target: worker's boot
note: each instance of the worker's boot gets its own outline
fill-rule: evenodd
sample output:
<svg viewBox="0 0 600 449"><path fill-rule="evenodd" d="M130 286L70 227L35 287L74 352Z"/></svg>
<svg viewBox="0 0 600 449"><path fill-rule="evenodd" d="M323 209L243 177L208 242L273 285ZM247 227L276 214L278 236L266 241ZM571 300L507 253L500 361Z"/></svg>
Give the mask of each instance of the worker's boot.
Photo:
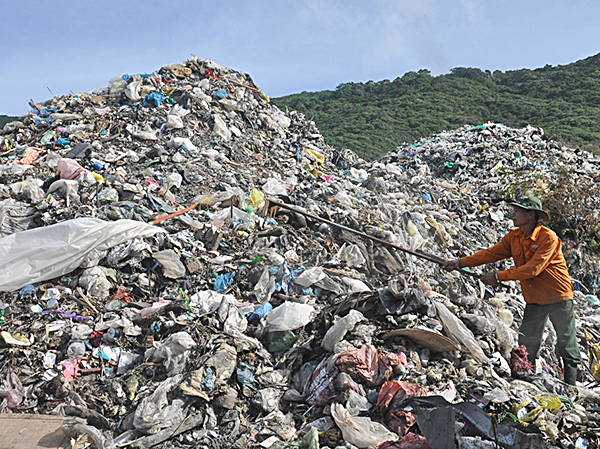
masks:
<svg viewBox="0 0 600 449"><path fill-rule="evenodd" d="M577 365L571 365L565 362L564 367L564 373L563 371L564 382L570 385L576 385L577 375Z"/></svg>

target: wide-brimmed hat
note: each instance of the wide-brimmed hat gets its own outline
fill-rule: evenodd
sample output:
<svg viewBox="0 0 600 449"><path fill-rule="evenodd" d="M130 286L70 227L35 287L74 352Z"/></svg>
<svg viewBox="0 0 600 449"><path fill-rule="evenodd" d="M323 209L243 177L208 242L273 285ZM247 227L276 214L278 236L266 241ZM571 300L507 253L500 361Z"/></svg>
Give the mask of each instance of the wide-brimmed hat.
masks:
<svg viewBox="0 0 600 449"><path fill-rule="evenodd" d="M549 214L542 209L542 204L540 200L536 197L532 196L524 196L507 203L510 205L519 207L523 209L534 211L538 212L538 217L542 220L547 221L550 219Z"/></svg>

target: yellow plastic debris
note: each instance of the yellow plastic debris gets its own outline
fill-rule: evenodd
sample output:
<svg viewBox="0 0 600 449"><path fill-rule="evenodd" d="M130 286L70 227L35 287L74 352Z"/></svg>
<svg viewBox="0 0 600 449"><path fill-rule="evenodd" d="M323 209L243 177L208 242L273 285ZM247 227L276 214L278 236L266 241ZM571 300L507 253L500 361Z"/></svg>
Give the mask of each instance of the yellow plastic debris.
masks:
<svg viewBox="0 0 600 449"><path fill-rule="evenodd" d="M95 179L98 183L104 184L105 182L104 178L99 174L95 172L92 172L92 174Z"/></svg>
<svg viewBox="0 0 600 449"><path fill-rule="evenodd" d="M535 421L543 410L547 410L552 412L558 410L562 407L562 403L557 396L544 395L535 397L538 404L539 405L518 419L523 424L527 425ZM519 411L533 402L529 399L528 399L517 404L513 407L515 415L519 416Z"/></svg>
<svg viewBox="0 0 600 449"><path fill-rule="evenodd" d="M596 380L600 380L600 343L591 343L596 338L587 331L585 331L588 342L588 355L590 362L590 371Z"/></svg>
<svg viewBox="0 0 600 449"><path fill-rule="evenodd" d="M255 210L257 210L260 206L264 200L264 196L260 191L256 189L252 189L250 192L250 201L249 205Z"/></svg>
<svg viewBox="0 0 600 449"><path fill-rule="evenodd" d="M305 149L305 150L307 154L315 158L318 164L323 164L325 160L325 156L312 150L308 148Z"/></svg>

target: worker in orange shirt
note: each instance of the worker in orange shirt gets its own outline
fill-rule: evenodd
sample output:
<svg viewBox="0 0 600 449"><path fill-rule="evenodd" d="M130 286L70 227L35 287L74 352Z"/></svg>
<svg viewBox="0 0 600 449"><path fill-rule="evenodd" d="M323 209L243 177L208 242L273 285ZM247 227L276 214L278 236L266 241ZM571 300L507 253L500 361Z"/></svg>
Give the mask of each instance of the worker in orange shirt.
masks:
<svg viewBox="0 0 600 449"><path fill-rule="evenodd" d="M573 300L573 287L562 250L560 238L551 230L539 224L537 220L549 221L549 215L544 211L540 200L532 196L526 196L509 204L514 206L512 218L515 227L496 244L488 249L479 251L471 256L445 262L443 268L448 271L464 267L472 267L495 262L512 257L516 266L507 270L487 272L480 280L489 286L501 281L519 280L526 305L519 335L519 345L525 346L528 352L530 361L533 365L539 354L546 322L549 316L557 335L557 350L563 361L564 382L575 386L577 375L577 367L581 362L581 356L577 342Z"/></svg>

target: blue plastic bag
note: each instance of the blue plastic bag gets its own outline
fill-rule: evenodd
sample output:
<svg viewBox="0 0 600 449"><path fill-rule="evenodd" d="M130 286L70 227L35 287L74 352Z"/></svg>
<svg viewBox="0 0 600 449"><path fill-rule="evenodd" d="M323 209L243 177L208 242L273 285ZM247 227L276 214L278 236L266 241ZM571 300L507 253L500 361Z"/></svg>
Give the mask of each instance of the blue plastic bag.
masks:
<svg viewBox="0 0 600 449"><path fill-rule="evenodd" d="M218 90L212 94L212 96L218 99L223 99L227 97L227 92L224 90Z"/></svg>
<svg viewBox="0 0 600 449"><path fill-rule="evenodd" d="M143 102L143 106L152 107L158 107L162 101L163 101L167 98L166 97L156 92L152 92L146 96Z"/></svg>
<svg viewBox="0 0 600 449"><path fill-rule="evenodd" d="M215 280L214 285L214 290L219 292L227 290L229 287L233 282L236 273L235 271L231 273L227 273L219 275Z"/></svg>
<svg viewBox="0 0 600 449"><path fill-rule="evenodd" d="M71 141L70 141L66 139L61 137L55 141L55 144L63 146L66 146L71 144Z"/></svg>
<svg viewBox="0 0 600 449"><path fill-rule="evenodd" d="M260 319L268 313L273 310L273 306L268 302L266 302L254 311L250 313L249 312L248 320L256 319L256 318Z"/></svg>
<svg viewBox="0 0 600 449"><path fill-rule="evenodd" d="M20 299L23 299L28 296L34 296L36 289L33 284L29 284L22 288L19 293L20 295Z"/></svg>
<svg viewBox="0 0 600 449"><path fill-rule="evenodd" d="M253 387L253 384L256 383L256 380L254 372L251 367L244 363L240 363L236 370L237 379L240 384L245 385L249 387Z"/></svg>

